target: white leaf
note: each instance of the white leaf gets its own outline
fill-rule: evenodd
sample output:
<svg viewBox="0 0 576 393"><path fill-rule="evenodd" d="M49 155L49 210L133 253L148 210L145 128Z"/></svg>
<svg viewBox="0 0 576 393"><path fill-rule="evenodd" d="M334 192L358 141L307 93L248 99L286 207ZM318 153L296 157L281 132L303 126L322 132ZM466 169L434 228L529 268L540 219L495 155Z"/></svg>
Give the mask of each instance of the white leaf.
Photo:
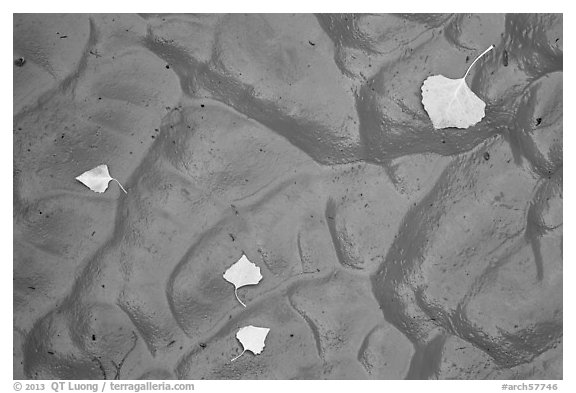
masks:
<svg viewBox="0 0 576 393"><path fill-rule="evenodd" d="M259 283L262 278L260 271L260 268L253 263L243 254L239 260L224 272L223 278L235 286L235 295L239 302L245 307L247 306L238 298L237 289L248 285L255 285Z"/></svg>
<svg viewBox="0 0 576 393"><path fill-rule="evenodd" d="M243 351L237 356L230 361L234 361L244 354L247 350L251 352L256 355L261 353L265 346L265 340L270 330L269 328L256 327L251 325L242 328L237 332L236 336L238 340L239 340L243 347Z"/></svg>
<svg viewBox="0 0 576 393"><path fill-rule="evenodd" d="M472 66L486 53L492 49L493 45L474 60L462 78L458 79L451 79L441 75L436 75L428 77L424 82L422 86L422 103L432 122L435 129L440 129L450 127L463 128L467 128L479 122L485 115L485 104L467 85L465 79Z"/></svg>
<svg viewBox="0 0 576 393"><path fill-rule="evenodd" d="M75 179L79 181L85 185L93 191L100 193L105 192L108 187L109 182L112 180L116 181L122 190L126 193L126 191L118 181L110 176L107 165L100 165L90 170L85 172Z"/></svg>

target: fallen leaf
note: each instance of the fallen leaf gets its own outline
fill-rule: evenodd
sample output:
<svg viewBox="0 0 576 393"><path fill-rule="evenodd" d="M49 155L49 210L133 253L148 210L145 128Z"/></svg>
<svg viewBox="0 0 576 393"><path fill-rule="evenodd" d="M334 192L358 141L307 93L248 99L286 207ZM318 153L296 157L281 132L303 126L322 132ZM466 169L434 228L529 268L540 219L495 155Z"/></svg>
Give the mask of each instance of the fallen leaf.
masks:
<svg viewBox="0 0 576 393"><path fill-rule="evenodd" d="M241 258L234 264L230 268L226 270L223 276L225 280L231 283L235 286L235 294L238 301L245 307L247 306L239 299L237 292L238 288L249 285L255 285L259 283L262 278L260 271L260 268L253 263L243 254Z"/></svg>
<svg viewBox="0 0 576 393"><path fill-rule="evenodd" d="M251 352L256 355L261 353L265 346L265 340L270 330L269 328L256 327L251 325L242 328L237 332L236 336L238 340L239 340L243 347L243 351L237 356L230 361L234 361L244 354L247 350Z"/></svg>
<svg viewBox="0 0 576 393"><path fill-rule="evenodd" d="M112 180L116 181L122 190L126 193L126 191L117 179L112 178L109 173L107 165L100 165L90 170L85 172L75 179L79 181L85 185L93 191L100 193L105 192L108 187L109 182Z"/></svg>
<svg viewBox="0 0 576 393"><path fill-rule="evenodd" d="M462 128L467 128L479 122L485 115L485 104L468 86L465 79L472 66L485 54L495 47L492 45L476 58L469 67L464 76L459 79L451 79L441 75L430 76L424 82L421 88L422 92L422 103L432 122L435 129L439 129L451 127Z"/></svg>

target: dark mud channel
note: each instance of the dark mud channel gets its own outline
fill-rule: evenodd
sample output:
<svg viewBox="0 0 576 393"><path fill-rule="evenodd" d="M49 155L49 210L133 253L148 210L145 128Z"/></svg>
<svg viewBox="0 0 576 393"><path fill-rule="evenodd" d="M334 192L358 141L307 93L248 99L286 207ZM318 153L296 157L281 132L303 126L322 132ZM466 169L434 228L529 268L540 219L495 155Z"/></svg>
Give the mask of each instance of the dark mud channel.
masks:
<svg viewBox="0 0 576 393"><path fill-rule="evenodd" d="M562 117L563 44L562 15L14 15L14 379L421 379L562 379ZM471 128L435 130L421 103L420 87L430 74L460 78L472 60L492 43L496 47L475 65L466 81L486 105L486 118ZM242 307L221 274L244 253L262 269L262 283L238 290L247 307ZM263 353L229 361L243 350L234 334L246 324L271 328ZM104 163L129 192L125 194L113 182L104 194L96 194L73 179L79 174Z"/></svg>

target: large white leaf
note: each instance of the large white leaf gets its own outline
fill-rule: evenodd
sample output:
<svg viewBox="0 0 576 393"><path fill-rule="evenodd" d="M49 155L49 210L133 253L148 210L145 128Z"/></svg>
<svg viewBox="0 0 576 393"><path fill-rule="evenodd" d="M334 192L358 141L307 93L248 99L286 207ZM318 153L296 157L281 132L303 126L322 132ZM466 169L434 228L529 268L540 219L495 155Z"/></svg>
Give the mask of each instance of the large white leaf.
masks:
<svg viewBox="0 0 576 393"><path fill-rule="evenodd" d="M435 129L439 129L451 127L462 128L467 128L479 122L485 115L485 104L468 86L465 79L470 69L478 59L493 48L493 44L474 60L462 78L458 79L451 79L441 75L436 75L428 77L424 82L422 86L422 103L432 122Z"/></svg>
<svg viewBox="0 0 576 393"><path fill-rule="evenodd" d="M239 340L243 347L243 351L237 356L230 361L234 361L244 354L247 350L251 352L256 355L261 353L265 346L265 340L270 329L268 328L257 327L250 325L240 329L236 335L237 339Z"/></svg>
<svg viewBox="0 0 576 393"><path fill-rule="evenodd" d="M100 165L90 170L85 172L75 179L79 181L85 185L93 191L100 193L105 192L108 187L110 181L112 180L116 181L122 190L127 193L119 181L115 179L110 176L109 171L107 165Z"/></svg>
<svg viewBox="0 0 576 393"><path fill-rule="evenodd" d="M223 278L235 286L235 295L239 302L245 307L247 306L238 298L237 289L244 286L258 284L262 278L260 271L260 268L253 263L243 254L239 260L224 272Z"/></svg>

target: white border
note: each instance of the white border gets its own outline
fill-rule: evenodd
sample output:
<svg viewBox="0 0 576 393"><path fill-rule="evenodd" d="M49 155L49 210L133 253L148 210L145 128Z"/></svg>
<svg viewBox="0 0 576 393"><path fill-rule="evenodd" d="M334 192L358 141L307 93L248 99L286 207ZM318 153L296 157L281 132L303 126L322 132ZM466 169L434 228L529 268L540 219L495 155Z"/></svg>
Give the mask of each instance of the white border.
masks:
<svg viewBox="0 0 576 393"><path fill-rule="evenodd" d="M352 1L346 2L326 1L294 0L278 3L272 0L264 1L213 1L127 2L100 0L95 2L71 1L21 1L2 6L10 11L1 13L2 46L7 46L12 43L6 37L12 37L12 13L60 12L64 13L83 12L165 12L320 12L564 12L565 37L573 37L572 15L561 2L483 0L476 2L452 1L420 1L402 2L381 0L377 1ZM313 390L345 392L356 390L385 392L401 390L455 392L492 392L501 391L501 385L507 381L237 381L195 381L197 391L244 391L269 393L271 389L278 390ZM568 262L564 267L564 299L574 299L574 288L568 282L574 276L574 249L572 241L574 208L571 202L574 198L574 182L570 174L575 165L571 153L564 157L565 178L564 183L564 216L564 232L567 241L564 247L564 260ZM0 289L5 308L12 310L12 215L12 190L6 189L2 192L1 211L3 262L0 266L2 281ZM2 178L12 184L12 136L10 120L12 109L12 89L4 89L1 106L4 122L3 133L5 140L0 144L2 165L0 165ZM12 323L6 317L1 326L1 368L0 391L12 392ZM569 371L576 369L570 355L574 353L574 340L569 332L564 338L564 352L568 354L564 359L564 381L540 381L544 383L559 383L559 391L575 391L574 375ZM3 85L12 87L12 56L8 56L12 51L7 47L1 52L6 54L2 63ZM565 118L564 151L569 153L575 146L572 132L574 119L570 115ZM570 332L574 324L574 314L569 300L564 308L564 330ZM572 40L566 39L565 44L566 64L573 64ZM572 92L573 84L572 72L567 72L564 91ZM571 94L564 94L564 106L572 108L573 99Z"/></svg>

